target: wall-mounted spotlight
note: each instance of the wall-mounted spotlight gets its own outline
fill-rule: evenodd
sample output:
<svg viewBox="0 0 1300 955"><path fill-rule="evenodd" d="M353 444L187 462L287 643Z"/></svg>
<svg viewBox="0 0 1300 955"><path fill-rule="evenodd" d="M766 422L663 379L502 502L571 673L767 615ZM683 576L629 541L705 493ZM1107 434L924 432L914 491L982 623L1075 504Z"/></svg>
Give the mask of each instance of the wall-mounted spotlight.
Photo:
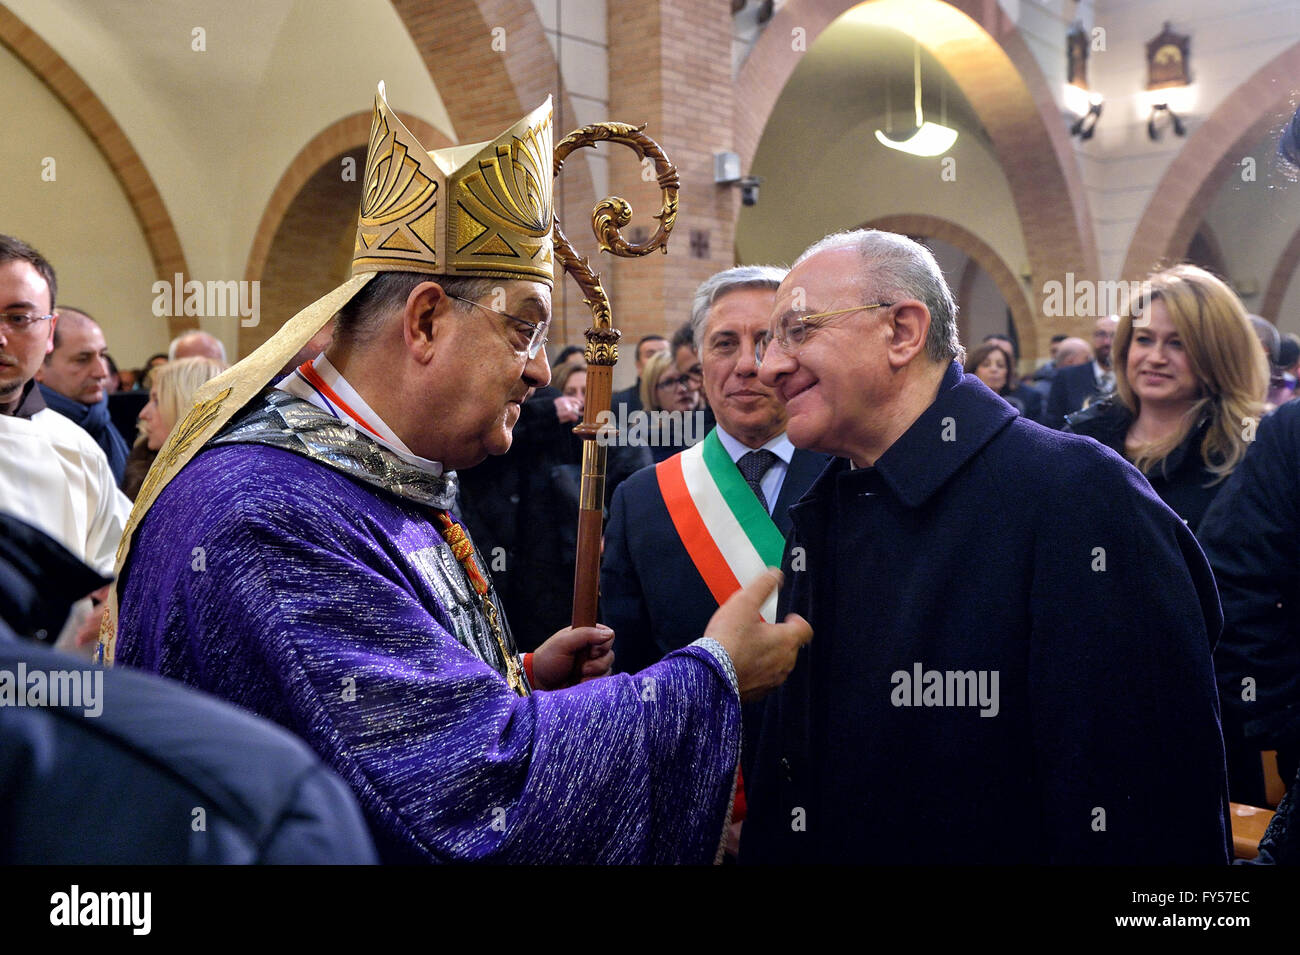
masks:
<svg viewBox="0 0 1300 955"><path fill-rule="evenodd" d="M1168 115L1175 136L1184 137L1186 134L1186 128L1182 121L1167 103L1157 103L1152 105L1152 110L1147 127L1149 138L1153 141L1158 141L1162 133L1158 127L1157 121L1162 113Z"/></svg>
<svg viewBox="0 0 1300 955"><path fill-rule="evenodd" d="M1084 141L1092 138L1103 108L1103 98L1099 93L1094 93L1090 96L1088 110L1075 121L1070 128L1071 136L1077 136Z"/></svg>
<svg viewBox="0 0 1300 955"><path fill-rule="evenodd" d="M727 151L714 153L715 169L715 184L738 186L741 190L742 204L746 206L757 206L762 177L752 176L741 176L740 156L734 152Z"/></svg>

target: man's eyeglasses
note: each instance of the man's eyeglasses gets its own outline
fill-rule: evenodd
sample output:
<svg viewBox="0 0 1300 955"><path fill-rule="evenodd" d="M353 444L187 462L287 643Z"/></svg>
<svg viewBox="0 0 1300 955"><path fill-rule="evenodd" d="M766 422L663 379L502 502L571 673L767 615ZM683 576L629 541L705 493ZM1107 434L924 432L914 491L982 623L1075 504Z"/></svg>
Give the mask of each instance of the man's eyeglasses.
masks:
<svg viewBox="0 0 1300 955"><path fill-rule="evenodd" d="M770 330L758 339L755 344L755 357L757 362L761 363L766 352L773 344L779 347L787 354L793 354L802 346L813 331L826 325L832 317L838 316L858 311L892 307L893 303L881 303L854 306L830 311L803 314L796 312L786 312L777 323L774 331Z"/></svg>
<svg viewBox="0 0 1300 955"><path fill-rule="evenodd" d="M525 349L527 356L530 360L535 358L548 341L549 320L540 324L536 324L519 317L462 297L447 293L449 297L464 303L478 307L502 316L528 328L531 332L531 336Z"/></svg>
<svg viewBox="0 0 1300 955"><path fill-rule="evenodd" d="M16 331L25 331L34 327L37 323L54 317L53 313L41 315L19 312L0 312L0 320Z"/></svg>
<svg viewBox="0 0 1300 955"><path fill-rule="evenodd" d="M656 387L657 389L680 388L690 389L698 384L699 378L689 372L676 377L669 377L661 378Z"/></svg>

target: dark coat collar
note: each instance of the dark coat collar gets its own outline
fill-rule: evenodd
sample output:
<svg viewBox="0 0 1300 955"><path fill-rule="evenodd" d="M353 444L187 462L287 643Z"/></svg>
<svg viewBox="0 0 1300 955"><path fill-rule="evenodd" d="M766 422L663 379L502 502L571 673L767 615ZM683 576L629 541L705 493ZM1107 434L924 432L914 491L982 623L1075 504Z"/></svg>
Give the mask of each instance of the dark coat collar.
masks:
<svg viewBox="0 0 1300 955"><path fill-rule="evenodd" d="M954 361L943 375L935 400L879 459L873 467L845 479L867 483L879 480L905 507L920 507L1004 428L1018 416L1015 410L972 375L965 374ZM808 498L833 494L838 476L849 471L848 459L836 459L810 490Z"/></svg>
<svg viewBox="0 0 1300 955"><path fill-rule="evenodd" d="M37 413L46 409L47 405L34 378L24 385L23 395L13 413L14 417L30 419Z"/></svg>

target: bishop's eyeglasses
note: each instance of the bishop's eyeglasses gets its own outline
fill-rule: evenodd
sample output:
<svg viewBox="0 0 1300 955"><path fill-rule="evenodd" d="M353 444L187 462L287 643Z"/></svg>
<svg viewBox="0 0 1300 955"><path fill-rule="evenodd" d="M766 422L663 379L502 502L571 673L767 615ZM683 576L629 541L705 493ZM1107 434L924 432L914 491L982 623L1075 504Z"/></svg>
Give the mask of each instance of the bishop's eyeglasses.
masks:
<svg viewBox="0 0 1300 955"><path fill-rule="evenodd" d="M469 299L447 293L449 297L470 305L475 306L505 317L529 329L531 336L525 349L528 359L533 360L548 341L547 334L549 330L550 320L539 324L530 322L522 318L479 303Z"/></svg>
<svg viewBox="0 0 1300 955"><path fill-rule="evenodd" d="M829 324L831 318L858 311L892 307L893 303L882 302L854 306L830 311L811 313L787 312L776 322L775 331L771 329L755 341L755 360L761 365L766 352L774 345L789 355L796 353L812 332Z"/></svg>

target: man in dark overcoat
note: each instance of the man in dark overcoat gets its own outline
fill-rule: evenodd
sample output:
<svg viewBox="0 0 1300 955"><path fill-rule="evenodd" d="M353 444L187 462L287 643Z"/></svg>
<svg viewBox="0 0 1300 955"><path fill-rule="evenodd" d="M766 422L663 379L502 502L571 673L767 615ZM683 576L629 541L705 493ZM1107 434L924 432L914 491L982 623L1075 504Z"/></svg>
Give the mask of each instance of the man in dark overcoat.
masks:
<svg viewBox="0 0 1300 955"><path fill-rule="evenodd" d="M872 230L829 236L804 253L780 287L758 374L787 402L789 437L796 446L838 456L791 512L793 527L782 558L787 581L777 612L803 614L818 634L783 687L765 701L744 766L750 811L741 840L741 862L1220 864L1229 859L1225 765L1210 650L1223 622L1210 568L1190 532L1131 465L1095 442L1029 423L960 368L953 299L929 250L903 237Z"/></svg>

